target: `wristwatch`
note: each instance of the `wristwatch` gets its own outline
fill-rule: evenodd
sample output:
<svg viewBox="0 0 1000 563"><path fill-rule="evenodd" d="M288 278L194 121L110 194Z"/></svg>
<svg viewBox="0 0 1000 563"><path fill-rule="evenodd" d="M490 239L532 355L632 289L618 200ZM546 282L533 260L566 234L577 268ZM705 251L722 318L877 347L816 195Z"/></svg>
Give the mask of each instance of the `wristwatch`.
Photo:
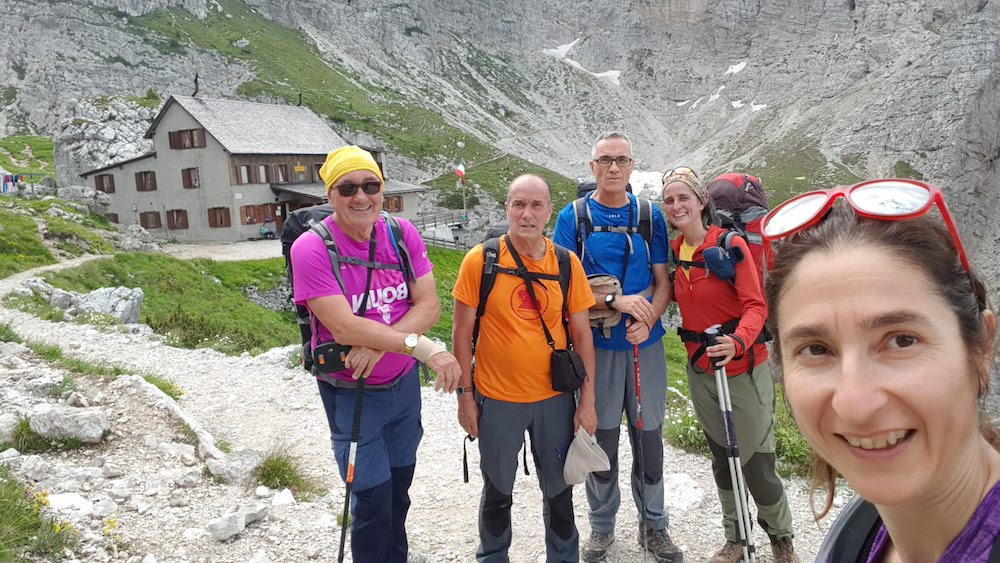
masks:
<svg viewBox="0 0 1000 563"><path fill-rule="evenodd" d="M419 341L419 335L412 333L407 335L404 339L404 354L408 355L412 355L414 349L417 345Z"/></svg>
<svg viewBox="0 0 1000 563"><path fill-rule="evenodd" d="M610 293L612 294L607 294L604 300L605 304L608 309L612 309L612 305L616 298L616 294Z"/></svg>

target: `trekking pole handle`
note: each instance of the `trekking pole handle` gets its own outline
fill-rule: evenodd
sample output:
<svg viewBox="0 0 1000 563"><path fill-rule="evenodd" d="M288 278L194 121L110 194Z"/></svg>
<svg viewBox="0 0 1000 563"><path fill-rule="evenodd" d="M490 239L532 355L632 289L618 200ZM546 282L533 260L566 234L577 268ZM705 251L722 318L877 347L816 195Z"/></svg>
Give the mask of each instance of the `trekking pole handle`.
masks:
<svg viewBox="0 0 1000 563"><path fill-rule="evenodd" d="M724 335L723 329L721 324L714 324L704 330L706 346L716 344L719 342L719 338ZM723 367L718 365L719 360L721 362L721 357L708 356L711 367L715 372Z"/></svg>

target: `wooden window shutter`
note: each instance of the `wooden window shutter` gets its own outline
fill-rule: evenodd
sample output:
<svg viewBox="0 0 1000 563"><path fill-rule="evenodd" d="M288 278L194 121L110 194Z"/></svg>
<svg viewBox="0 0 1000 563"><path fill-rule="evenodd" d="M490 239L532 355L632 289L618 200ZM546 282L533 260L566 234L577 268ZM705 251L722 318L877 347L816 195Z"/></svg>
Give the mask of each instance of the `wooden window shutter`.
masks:
<svg viewBox="0 0 1000 563"><path fill-rule="evenodd" d="M145 186L145 177L143 172L136 172L135 177L136 191L146 191Z"/></svg>

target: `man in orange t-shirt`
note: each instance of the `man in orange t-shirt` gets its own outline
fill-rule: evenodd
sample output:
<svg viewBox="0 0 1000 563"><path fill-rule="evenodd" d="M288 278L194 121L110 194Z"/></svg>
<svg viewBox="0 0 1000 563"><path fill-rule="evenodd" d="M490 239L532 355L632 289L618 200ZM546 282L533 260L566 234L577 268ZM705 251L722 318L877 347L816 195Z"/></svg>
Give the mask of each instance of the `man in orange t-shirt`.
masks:
<svg viewBox="0 0 1000 563"><path fill-rule="evenodd" d="M466 392L459 395L458 419L471 437L479 438L480 466L484 481L479 514L480 543L476 555L478 562L506 561L511 541L511 504L519 451L528 430L544 505L547 561L579 561L579 535L574 522L571 486L562 478L565 457L576 430L581 427L593 436L597 424L593 386L594 354L588 311L595 303L581 263L575 254L570 253L571 273L568 295L564 296L557 278L532 281L537 308L522 277L498 271L482 317L476 349L475 388L472 379L472 340L484 263L482 244L477 246L465 256L452 294L455 299L452 349L462 368L460 385ZM505 208L511 229L500 240L497 264L503 268L516 268L511 246L529 272L559 276L559 266L554 244L543 235L553 210L549 187L542 178L530 174L517 177L509 187ZM567 335L584 363L586 375L577 400L575 393L553 391L550 369L551 349L542 326L543 321L557 350L567 348ZM563 323L564 307L568 315L568 325Z"/></svg>

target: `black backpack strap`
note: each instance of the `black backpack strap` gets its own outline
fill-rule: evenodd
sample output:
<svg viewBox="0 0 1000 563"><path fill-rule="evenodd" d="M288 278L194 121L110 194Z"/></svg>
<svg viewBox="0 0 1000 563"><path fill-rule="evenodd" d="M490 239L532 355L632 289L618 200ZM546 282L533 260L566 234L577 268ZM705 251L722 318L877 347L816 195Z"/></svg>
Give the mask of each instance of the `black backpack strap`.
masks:
<svg viewBox="0 0 1000 563"><path fill-rule="evenodd" d="M572 265L570 257L570 251L558 245L554 244L554 249L557 257L559 270L559 283L561 291L563 303L562 308L562 321L567 340L567 348L572 344L570 335L568 331L568 306L569 290L572 274Z"/></svg>
<svg viewBox="0 0 1000 563"><path fill-rule="evenodd" d="M497 273L499 257L499 237L485 240L482 246L484 264L481 279L479 297L473 328L471 347L471 352L474 359L480 328L480 320L485 311L487 299L494 285Z"/></svg>
<svg viewBox="0 0 1000 563"><path fill-rule="evenodd" d="M407 290L407 300L412 303L411 282L415 281L415 276L412 264L412 259L409 251L404 242L401 226L396 218L384 211L383 210L382 215L385 219L388 227L390 241L396 253L400 263L400 270L403 274L404 280Z"/></svg>
<svg viewBox="0 0 1000 563"><path fill-rule="evenodd" d="M882 521L874 505L859 498L855 502L855 506L843 516L838 518L834 525L839 528L827 561L838 562L854 562L865 563L872 548L877 534L882 525ZM841 517L846 518L841 525Z"/></svg>
<svg viewBox="0 0 1000 563"><path fill-rule="evenodd" d="M573 203L574 215L576 226L576 252L582 262L585 252L585 241L593 231L593 225L589 208L589 200L593 192L589 192L584 196L576 199Z"/></svg>
<svg viewBox="0 0 1000 563"><path fill-rule="evenodd" d="M318 221L309 229L318 235L322 239L330 257L332 272L342 291L345 291L343 279L340 270L340 265L341 259L339 255L333 235L328 226L322 221Z"/></svg>
<svg viewBox="0 0 1000 563"><path fill-rule="evenodd" d="M637 197L639 204L638 231L640 235L645 243L647 255L647 261L650 271L652 271L651 254L652 226L651 211L652 205L648 199L640 199Z"/></svg>
<svg viewBox="0 0 1000 563"><path fill-rule="evenodd" d="M988 563L1000 563L1000 534L998 534L994 540L989 556Z"/></svg>

